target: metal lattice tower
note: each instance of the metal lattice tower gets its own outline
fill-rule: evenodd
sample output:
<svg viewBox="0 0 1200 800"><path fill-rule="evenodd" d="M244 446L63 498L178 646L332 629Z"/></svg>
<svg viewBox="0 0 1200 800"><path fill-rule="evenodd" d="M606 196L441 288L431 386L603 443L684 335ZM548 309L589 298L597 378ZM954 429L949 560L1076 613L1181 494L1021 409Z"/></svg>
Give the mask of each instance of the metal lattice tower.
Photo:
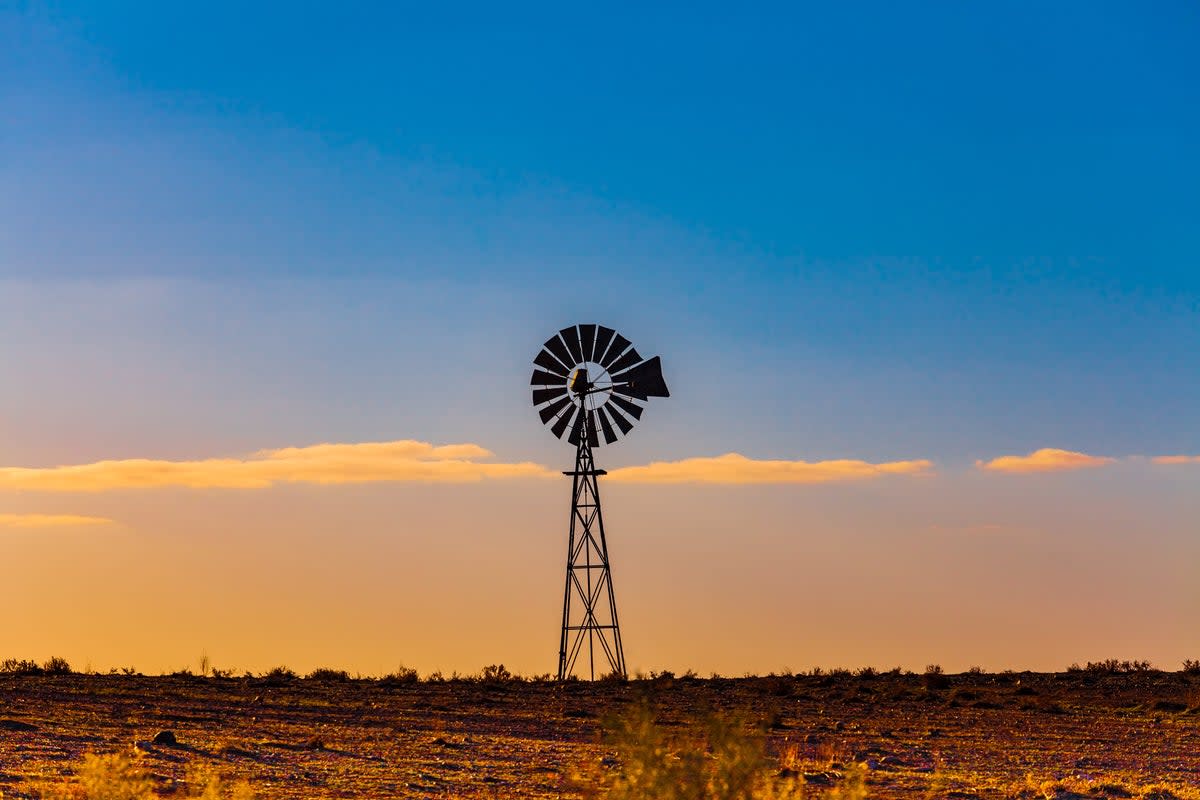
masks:
<svg viewBox="0 0 1200 800"><path fill-rule="evenodd" d="M572 477L573 487L561 634L557 677L561 681L571 674L586 640L589 677L594 680L597 642L611 672L624 677L626 672L597 481L606 471L595 469L586 415L580 415L584 428L577 445L574 471L565 473Z"/></svg>
<svg viewBox="0 0 1200 800"><path fill-rule="evenodd" d="M612 329L590 323L565 328L546 342L534 362L536 366L531 381L533 400L542 420L559 439L570 430L567 440L576 447L575 468L564 474L572 477L572 501L557 678L562 680L572 675L586 642L589 678L595 680L598 654L608 662L608 672L624 676L626 672L602 516L597 478L607 473L594 467L593 448L600 447L600 435L608 445L631 430L649 397L669 397L658 357L643 359L629 341Z"/></svg>

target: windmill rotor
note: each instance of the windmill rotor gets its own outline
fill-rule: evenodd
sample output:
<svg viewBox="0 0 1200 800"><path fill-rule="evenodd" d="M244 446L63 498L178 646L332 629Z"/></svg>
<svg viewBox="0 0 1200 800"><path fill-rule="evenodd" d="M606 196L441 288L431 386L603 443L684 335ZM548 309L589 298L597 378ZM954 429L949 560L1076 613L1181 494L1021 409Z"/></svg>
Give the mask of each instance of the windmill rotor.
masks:
<svg viewBox="0 0 1200 800"><path fill-rule="evenodd" d="M531 377L532 399L541 419L556 437L577 445L585 430L593 445L613 444L631 431L634 423L640 419L644 404L651 397L669 397L659 357L643 358L629 340L611 328L595 324L580 324L564 328L545 342L534 360L535 368Z"/></svg>

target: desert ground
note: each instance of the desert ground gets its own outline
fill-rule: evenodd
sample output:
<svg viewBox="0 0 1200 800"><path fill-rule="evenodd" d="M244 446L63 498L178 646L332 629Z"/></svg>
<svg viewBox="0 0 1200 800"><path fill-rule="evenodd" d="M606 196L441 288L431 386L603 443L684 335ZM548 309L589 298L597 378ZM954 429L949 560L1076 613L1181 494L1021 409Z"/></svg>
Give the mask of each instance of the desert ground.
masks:
<svg viewBox="0 0 1200 800"><path fill-rule="evenodd" d="M683 780L677 768L691 756L705 776L722 773L722 759L739 758L755 772L754 789L723 794L713 788L669 795L699 797L1061 798L1084 797L1200 798L1200 676L1195 673L1094 667L1060 673L946 674L858 671L729 679L663 675L628 682L526 681L495 674L455 680L357 679L330 670L307 679L279 671L266 676L227 677L54 674L0 674L0 797L100 797L105 791L88 782L87 754L117 754L119 762L142 777L153 795L289 798L669 796L654 780ZM712 737L714 719L734 735L733 749ZM205 790L203 774L223 779Z"/></svg>

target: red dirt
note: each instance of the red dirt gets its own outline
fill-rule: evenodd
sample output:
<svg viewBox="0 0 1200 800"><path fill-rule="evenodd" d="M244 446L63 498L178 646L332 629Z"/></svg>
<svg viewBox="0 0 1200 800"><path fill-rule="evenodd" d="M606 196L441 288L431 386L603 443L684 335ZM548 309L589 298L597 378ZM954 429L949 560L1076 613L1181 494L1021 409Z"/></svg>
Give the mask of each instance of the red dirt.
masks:
<svg viewBox="0 0 1200 800"><path fill-rule="evenodd" d="M621 768L601 736L605 716L646 700L663 727L684 732L710 712L743 714L766 725L773 771L785 765L816 794L848 764L865 763L871 797L1054 797L1052 789L1031 789L1042 781L1069 778L1121 784L1135 797L1147 783L1167 781L1181 798L1200 785L1200 715L1191 712L1200 697L1200 676L1142 671L1134 674L1022 674L948 676L943 687L927 688L922 676L811 676L700 680L661 678L624 684L451 682L387 685L374 681L329 682L169 677L0 675L0 795L7 798L39 797L43 788L68 780L85 752L134 751L167 791L196 764L247 780L263 798L440 796L449 797L580 797L573 775ZM160 729L174 731L177 746L148 744Z"/></svg>

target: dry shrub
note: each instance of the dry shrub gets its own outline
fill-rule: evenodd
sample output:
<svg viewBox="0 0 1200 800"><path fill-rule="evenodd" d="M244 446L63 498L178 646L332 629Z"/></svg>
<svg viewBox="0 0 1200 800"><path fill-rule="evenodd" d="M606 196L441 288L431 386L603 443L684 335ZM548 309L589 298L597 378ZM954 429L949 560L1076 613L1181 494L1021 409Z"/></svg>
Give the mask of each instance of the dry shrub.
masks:
<svg viewBox="0 0 1200 800"><path fill-rule="evenodd" d="M740 718L711 714L700 729L669 730L656 724L653 712L647 705L642 704L606 722L606 742L615 749L616 758L604 760L615 767L609 772L594 769L587 789L592 795L618 800L791 800L803 796L802 786L793 775L785 775L767 759L764 732ZM845 799L863 796L846 794Z"/></svg>
<svg viewBox="0 0 1200 800"><path fill-rule="evenodd" d="M75 779L66 781L42 795L51 800L154 800L158 797L155 780L140 765L137 760L123 753L101 755L87 754L76 772ZM228 783L218 773L202 770L190 770L186 782L186 790L181 796L198 800L253 800L254 794L247 782Z"/></svg>
<svg viewBox="0 0 1200 800"><path fill-rule="evenodd" d="M142 800L156 797L154 790L154 782L137 763L124 754L113 754L103 755L87 754L77 773L78 785L67 790L63 796L83 800Z"/></svg>
<svg viewBox="0 0 1200 800"><path fill-rule="evenodd" d="M520 681L520 677L515 675L506 668L504 664L492 664L484 667L478 678L480 682L492 684L505 683Z"/></svg>
<svg viewBox="0 0 1200 800"><path fill-rule="evenodd" d="M382 677L378 682L384 686L407 685L417 684L419 681L419 676L416 669L406 667L401 664L396 671Z"/></svg>
<svg viewBox="0 0 1200 800"><path fill-rule="evenodd" d="M937 690L946 688L949 684L949 680L945 675L941 666L937 664L929 664L926 668L922 678L924 687L928 690Z"/></svg>
<svg viewBox="0 0 1200 800"><path fill-rule="evenodd" d="M1153 672L1153 666L1149 661L1141 660L1130 660L1106 659L1098 662L1087 662L1085 667L1080 667L1077 662L1072 664L1065 670L1069 673L1086 673L1094 675L1108 675Z"/></svg>
<svg viewBox="0 0 1200 800"><path fill-rule="evenodd" d="M0 673L14 675L40 675L44 671L34 661L11 658L7 658L2 662L0 662Z"/></svg>
<svg viewBox="0 0 1200 800"><path fill-rule="evenodd" d="M266 685L276 687L288 685L297 678L296 672L285 666L278 666L261 675Z"/></svg>
<svg viewBox="0 0 1200 800"><path fill-rule="evenodd" d="M42 668L45 673L51 675L67 675L72 674L72 670L68 661L64 658L55 656L50 658L44 663Z"/></svg>

